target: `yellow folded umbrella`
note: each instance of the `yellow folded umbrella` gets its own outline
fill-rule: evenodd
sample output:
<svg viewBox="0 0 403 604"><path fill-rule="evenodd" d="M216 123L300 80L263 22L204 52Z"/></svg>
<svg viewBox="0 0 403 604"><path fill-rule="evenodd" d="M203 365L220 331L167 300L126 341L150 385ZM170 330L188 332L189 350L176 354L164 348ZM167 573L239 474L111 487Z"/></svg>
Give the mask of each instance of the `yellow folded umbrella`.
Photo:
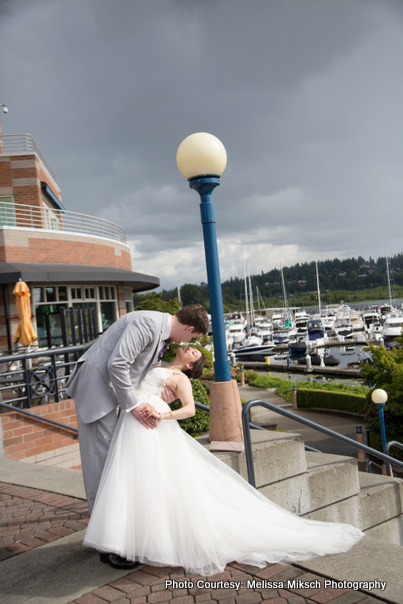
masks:
<svg viewBox="0 0 403 604"><path fill-rule="evenodd" d="M30 300L31 296L30 291L26 283L20 280L15 286L13 292L16 297L16 303L20 322L15 333L15 337L19 340L20 344L28 346L37 338L37 336L31 322L31 313Z"/></svg>

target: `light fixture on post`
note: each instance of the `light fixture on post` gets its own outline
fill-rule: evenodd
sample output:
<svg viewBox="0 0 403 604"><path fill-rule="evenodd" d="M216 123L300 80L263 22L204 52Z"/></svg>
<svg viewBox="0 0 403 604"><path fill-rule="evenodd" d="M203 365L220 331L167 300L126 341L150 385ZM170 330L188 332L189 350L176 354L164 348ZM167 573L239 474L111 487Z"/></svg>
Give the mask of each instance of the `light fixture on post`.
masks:
<svg viewBox="0 0 403 604"><path fill-rule="evenodd" d="M2 137L1 120L0 122L0 154L3 153L3 141ZM8 113L8 109L5 104L0 104L0 107L3 107L3 113Z"/></svg>
<svg viewBox="0 0 403 604"><path fill-rule="evenodd" d="M213 334L215 362L214 360L215 382L211 384L210 395L210 426L209 439L211 443L210 450L243 450L242 408L236 381L231 379L230 365L227 352L221 285L218 254L214 205L212 199L212 192L220 183L220 177L226 168L227 156L225 148L219 139L208 133L200 132L191 135L184 139L178 149L176 158L179 171L189 182L190 188L195 189L200 195L200 207L203 232Z"/></svg>
<svg viewBox="0 0 403 604"><path fill-rule="evenodd" d="M381 431L382 447L383 452L385 453L387 444L384 414L384 407L387 401L388 396L385 390L381 389L375 389L372 393L371 397L373 402L377 406L379 415ZM391 473L390 464L388 463L387 465L383 464L382 469L382 473L390 475Z"/></svg>

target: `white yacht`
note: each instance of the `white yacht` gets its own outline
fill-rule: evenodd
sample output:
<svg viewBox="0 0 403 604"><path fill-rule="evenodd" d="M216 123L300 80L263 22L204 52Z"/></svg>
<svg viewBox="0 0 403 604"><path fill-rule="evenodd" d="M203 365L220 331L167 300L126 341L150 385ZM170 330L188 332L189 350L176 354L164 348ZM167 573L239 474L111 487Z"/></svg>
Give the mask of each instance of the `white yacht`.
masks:
<svg viewBox="0 0 403 604"><path fill-rule="evenodd" d="M379 324L380 318L379 314L376 309L368 309L363 312L362 316L363 324L364 322L364 327L367 332L371 332L371 327L375 324Z"/></svg>
<svg viewBox="0 0 403 604"><path fill-rule="evenodd" d="M244 328L243 321L239 320L234 320L233 322L229 323L227 331L228 331L228 338L232 338L234 347L241 345L245 339L246 333Z"/></svg>
<svg viewBox="0 0 403 604"><path fill-rule="evenodd" d="M403 315L394 315L396 316L391 316L386 319L383 326L382 335L385 341L391 340L402 335Z"/></svg>
<svg viewBox="0 0 403 604"><path fill-rule="evenodd" d="M295 328L297 332L297 336L300 337L306 336L307 332L307 327L310 316L303 308L296 310L294 318Z"/></svg>

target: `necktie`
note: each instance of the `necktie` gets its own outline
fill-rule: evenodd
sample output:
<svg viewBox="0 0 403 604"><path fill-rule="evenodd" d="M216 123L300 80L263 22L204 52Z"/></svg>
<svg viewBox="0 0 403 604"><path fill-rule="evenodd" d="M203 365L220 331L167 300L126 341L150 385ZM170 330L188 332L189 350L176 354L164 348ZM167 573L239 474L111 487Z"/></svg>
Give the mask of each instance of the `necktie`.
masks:
<svg viewBox="0 0 403 604"><path fill-rule="evenodd" d="M159 354L158 359L161 360L165 355L167 351L169 343L170 343L170 338L169 338L165 340L164 339L163 347Z"/></svg>

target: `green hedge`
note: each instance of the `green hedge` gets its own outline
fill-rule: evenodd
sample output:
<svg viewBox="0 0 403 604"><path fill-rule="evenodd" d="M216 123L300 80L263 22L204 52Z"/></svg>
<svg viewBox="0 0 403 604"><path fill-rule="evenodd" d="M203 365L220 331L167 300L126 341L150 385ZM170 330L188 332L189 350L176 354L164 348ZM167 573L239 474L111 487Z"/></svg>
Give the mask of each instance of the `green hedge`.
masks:
<svg viewBox="0 0 403 604"><path fill-rule="evenodd" d="M179 424L183 430L192 436L195 437L209 430L209 413L198 409L196 409L195 416L181 420L179 420ZM210 400L206 389L200 380L191 380L194 400L208 406L210 405ZM175 401L170 406L173 411L182 407L182 403L179 401Z"/></svg>
<svg viewBox="0 0 403 604"><path fill-rule="evenodd" d="M308 389L302 388L297 390L297 397L298 407L303 408L314 408L329 409L349 412L364 415L364 409L366 402L366 398L362 395L343 392L331 391L323 389Z"/></svg>

